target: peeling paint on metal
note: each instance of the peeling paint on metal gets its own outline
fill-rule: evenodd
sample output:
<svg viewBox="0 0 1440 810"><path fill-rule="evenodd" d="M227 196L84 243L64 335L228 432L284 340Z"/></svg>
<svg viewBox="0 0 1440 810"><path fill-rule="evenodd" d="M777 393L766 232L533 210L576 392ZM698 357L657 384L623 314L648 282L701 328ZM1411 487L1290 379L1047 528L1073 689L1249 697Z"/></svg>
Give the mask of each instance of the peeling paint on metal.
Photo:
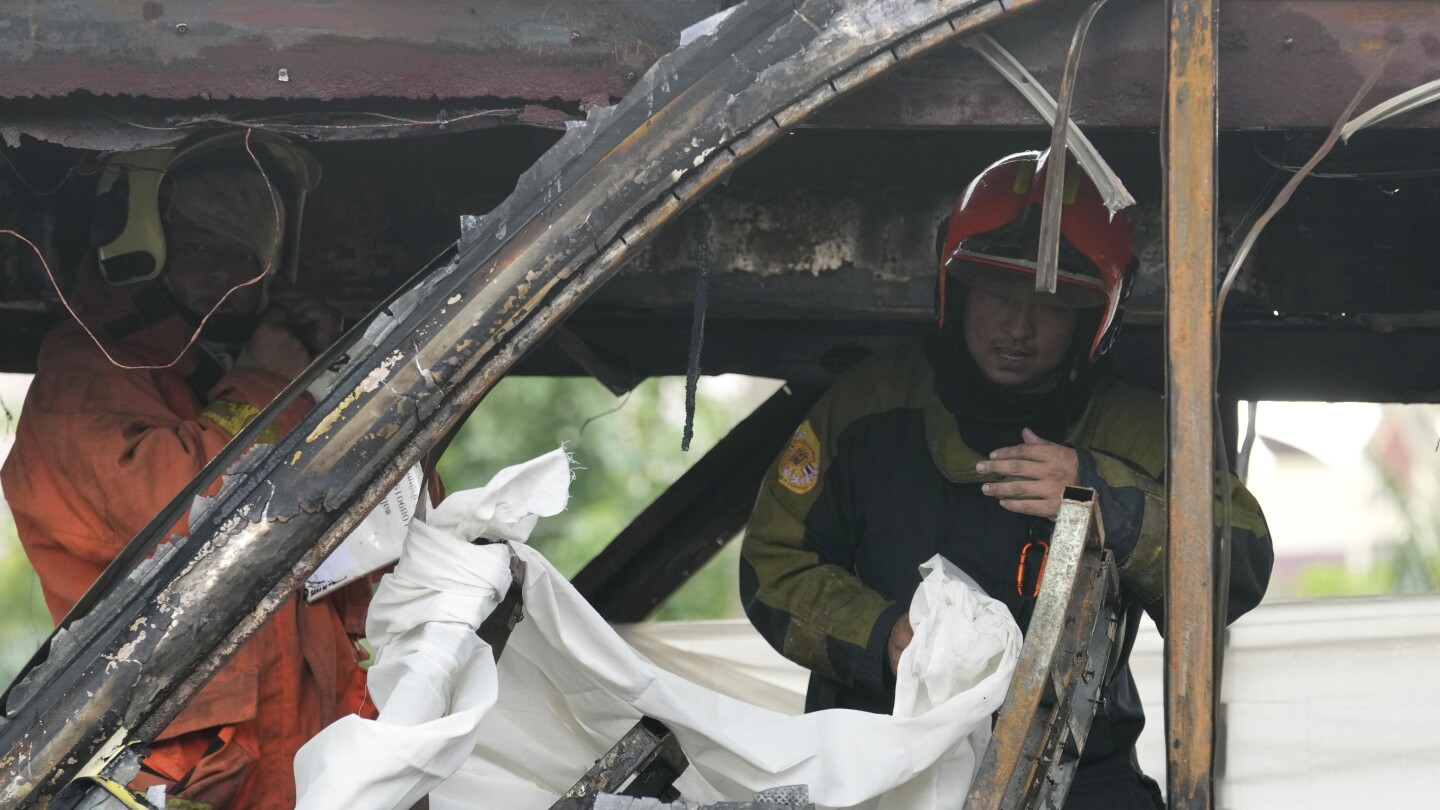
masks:
<svg viewBox="0 0 1440 810"><path fill-rule="evenodd" d="M132 660L137 649L147 636L147 632L142 629L134 639L121 647L117 651L115 658L115 662Z"/></svg>
<svg viewBox="0 0 1440 810"><path fill-rule="evenodd" d="M359 391L366 393L372 392L380 387L389 376L392 369L402 358L401 352L396 351L383 363L369 374L360 384Z"/></svg>
<svg viewBox="0 0 1440 810"><path fill-rule="evenodd" d="M265 482L269 487L269 491L267 494L265 502L261 509L262 519L266 520L270 519L270 507L273 502L276 492L276 487L274 483L270 481Z"/></svg>
<svg viewBox="0 0 1440 810"><path fill-rule="evenodd" d="M363 395L378 389L388 377L392 369L401 360L401 353L396 351L366 377L355 390L342 400L317 426L306 438L307 443L313 442L328 432L340 419L346 409Z"/></svg>
<svg viewBox="0 0 1440 810"><path fill-rule="evenodd" d="M244 523L248 522L252 506L248 503L241 506L234 515L221 524L220 529L220 534L228 534L236 530Z"/></svg>
<svg viewBox="0 0 1440 810"><path fill-rule="evenodd" d="M417 371L427 386L432 386L436 385L433 373L428 368L422 367L418 353L414 359Z"/></svg>

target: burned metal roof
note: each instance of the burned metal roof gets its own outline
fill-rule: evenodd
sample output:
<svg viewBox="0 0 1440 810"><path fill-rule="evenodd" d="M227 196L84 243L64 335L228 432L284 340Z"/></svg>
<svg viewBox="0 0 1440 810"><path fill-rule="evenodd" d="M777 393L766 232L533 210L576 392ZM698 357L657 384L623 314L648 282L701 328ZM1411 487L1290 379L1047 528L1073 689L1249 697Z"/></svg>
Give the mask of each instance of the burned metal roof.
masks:
<svg viewBox="0 0 1440 810"><path fill-rule="evenodd" d="M127 148L172 140L185 123L295 117L289 123L328 123L328 128L292 132L312 138L343 139L516 123L558 127L622 96L657 57L677 46L682 30L729 4L715 0L583 0L458 2L454 0L348 0L332 3L267 0L219 4L182 0L117 3L54 0L0 7L0 133L14 145L20 132L81 148ZM1225 129L1326 129L1347 100L1336 88L1355 87L1381 58L1389 61L1374 95L1390 96L1440 75L1440 16L1423 0L1231 0L1220 20L1220 124ZM1003 79L967 48L954 48L919 60L809 121L808 126L863 128L1033 127L1042 122ZM1134 3L1108 9L1097 18L1080 76L1073 118L1083 126L1157 128L1164 91L1164 5ZM1043 84L1057 84L1075 15L1063 10L1045 15L1024 15L994 27L994 33ZM1391 123L1400 128L1440 127L1440 107L1431 107ZM391 119L345 117L358 111Z"/></svg>

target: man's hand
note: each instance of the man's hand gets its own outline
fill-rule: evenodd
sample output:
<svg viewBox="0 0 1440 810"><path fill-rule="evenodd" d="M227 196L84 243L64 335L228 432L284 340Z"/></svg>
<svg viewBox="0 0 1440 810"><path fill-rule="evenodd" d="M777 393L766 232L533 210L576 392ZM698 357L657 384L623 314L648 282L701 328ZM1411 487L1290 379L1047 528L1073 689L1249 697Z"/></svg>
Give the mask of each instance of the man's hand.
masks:
<svg viewBox="0 0 1440 810"><path fill-rule="evenodd" d="M341 335L342 317L336 309L296 290L276 290L270 312L278 310L282 313L290 331L301 338L312 355L321 353Z"/></svg>
<svg viewBox="0 0 1440 810"><path fill-rule="evenodd" d="M1007 480L983 485L983 493L999 500L1001 506L1012 512L1053 519L1057 516L1064 488L1078 484L1078 456L1072 448L1046 441L1027 428L1022 431L1022 444L998 449L990 454L990 458L977 464L977 471L1005 476Z"/></svg>
<svg viewBox="0 0 1440 810"><path fill-rule="evenodd" d="M289 380L295 379L309 364L312 358L311 352L289 325L284 311L277 308L269 311L256 328L237 361L237 365L257 367L279 374Z"/></svg>
<svg viewBox="0 0 1440 810"><path fill-rule="evenodd" d="M887 648L889 662L892 672L898 673L898 666L901 655L913 639L914 634L912 625L907 612L902 615L893 626L889 636Z"/></svg>

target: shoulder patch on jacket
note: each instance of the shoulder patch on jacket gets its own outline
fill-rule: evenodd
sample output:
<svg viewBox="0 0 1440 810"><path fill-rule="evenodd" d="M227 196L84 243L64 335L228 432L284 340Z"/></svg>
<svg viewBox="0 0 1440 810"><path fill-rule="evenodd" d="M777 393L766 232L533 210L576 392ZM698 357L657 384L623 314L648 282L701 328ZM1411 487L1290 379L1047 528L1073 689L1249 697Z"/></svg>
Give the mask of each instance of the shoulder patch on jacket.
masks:
<svg viewBox="0 0 1440 810"><path fill-rule="evenodd" d="M810 422L806 420L797 429L780 459L778 474L780 484L793 493L802 495L810 491L818 480L820 463L820 444L814 433Z"/></svg>

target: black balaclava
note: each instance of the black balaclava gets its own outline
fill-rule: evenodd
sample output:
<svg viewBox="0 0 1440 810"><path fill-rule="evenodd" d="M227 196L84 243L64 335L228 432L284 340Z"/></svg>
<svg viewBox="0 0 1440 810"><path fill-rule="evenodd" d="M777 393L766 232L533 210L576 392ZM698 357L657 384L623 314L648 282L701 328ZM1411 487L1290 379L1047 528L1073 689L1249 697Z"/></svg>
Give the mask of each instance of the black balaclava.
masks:
<svg viewBox="0 0 1440 810"><path fill-rule="evenodd" d="M261 321L261 315L214 312L209 317L200 333L203 340L218 344L231 353L238 353L239 348L246 344ZM188 308L170 293L184 321L193 329L199 325L206 313L198 313Z"/></svg>
<svg viewBox="0 0 1440 810"><path fill-rule="evenodd" d="M1099 308L1080 311L1069 351L1059 366L1028 385L1012 388L999 385L985 376L970 353L964 339L965 284L947 284L945 326L928 334L923 348L935 372L935 390L942 403L956 417L962 440L972 449L985 455L1001 447L1022 444L1021 430L1028 427L1048 441L1063 442L1067 428L1083 413L1093 390L1098 367L1088 362L1089 347L1099 321Z"/></svg>

